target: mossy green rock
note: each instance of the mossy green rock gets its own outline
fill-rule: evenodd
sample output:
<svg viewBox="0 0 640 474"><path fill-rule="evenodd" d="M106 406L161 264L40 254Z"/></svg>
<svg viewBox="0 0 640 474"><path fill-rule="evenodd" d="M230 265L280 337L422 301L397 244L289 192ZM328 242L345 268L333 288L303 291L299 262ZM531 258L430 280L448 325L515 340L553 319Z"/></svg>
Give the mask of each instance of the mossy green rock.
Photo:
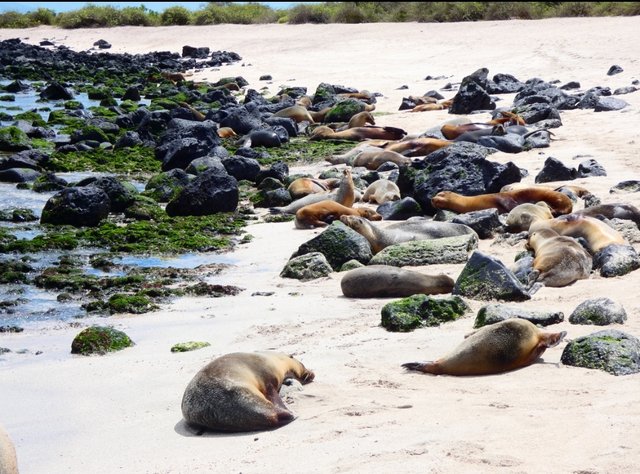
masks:
<svg viewBox="0 0 640 474"><path fill-rule="evenodd" d="M92 326L79 333L74 339L71 345L71 353L75 354L88 355L96 354L103 355L110 352L118 351L134 345L130 338L123 332L110 327L96 326Z"/></svg>
<svg viewBox="0 0 640 474"><path fill-rule="evenodd" d="M346 99L336 104L325 116L324 122L328 123L335 122L347 122L356 114L365 110L365 104L362 102L355 99Z"/></svg>
<svg viewBox="0 0 640 474"><path fill-rule="evenodd" d="M111 296L108 301L108 308L111 313L127 313L140 314L152 311L158 308L158 306L152 303L150 299L146 296L137 294L135 295L122 294L118 293Z"/></svg>
<svg viewBox="0 0 640 474"><path fill-rule="evenodd" d="M39 219L36 217L32 210L27 208L16 208L14 209L0 210L0 221L11 222L29 222L34 221Z"/></svg>
<svg viewBox="0 0 640 474"><path fill-rule="evenodd" d="M463 263L467 261L469 252L478 247L478 240L475 234L459 236L411 241L388 246L374 256L368 264L375 265L389 265L401 267L406 266L420 266L434 264L446 264Z"/></svg>
<svg viewBox="0 0 640 474"><path fill-rule="evenodd" d="M617 330L604 330L585 336L577 338L569 342L563 351L561 358L563 364L585 368L604 370L614 375L626 375L640 372L640 341L636 337Z"/></svg>
<svg viewBox="0 0 640 474"><path fill-rule="evenodd" d="M178 343L171 347L171 352L184 352L191 351L199 349L210 346L210 343L206 342L190 341L191 342Z"/></svg>
<svg viewBox="0 0 640 474"><path fill-rule="evenodd" d="M286 278L299 279L297 280L306 281L328 276L333 270L326 258L321 252L313 252L297 257L295 257L288 261L280 274L281 277Z"/></svg>
<svg viewBox="0 0 640 474"><path fill-rule="evenodd" d="M474 328L479 328L484 326L494 324L512 318L518 318L525 319L537 325L546 326L553 324L558 324L564 320L564 313L555 311L538 311L525 309L515 305L493 304L482 307L478 312L474 324Z"/></svg>
<svg viewBox="0 0 640 474"><path fill-rule="evenodd" d="M572 313L569 317L570 324L579 324L603 326L616 323L623 324L627 317L626 312L622 305L609 299L604 297L589 300L582 302Z"/></svg>
<svg viewBox="0 0 640 474"><path fill-rule="evenodd" d="M25 132L14 126L10 126L8 127L0 128L0 151L23 151L31 148L30 140L29 139Z"/></svg>
<svg viewBox="0 0 640 474"><path fill-rule="evenodd" d="M456 296L447 298L437 299L427 295L420 294L412 296L386 304L382 309L381 325L391 332L409 332L419 327L428 327L437 326L444 322L454 321L466 313L470 308L461 298Z"/></svg>
<svg viewBox="0 0 640 474"><path fill-rule="evenodd" d="M137 195L134 199L134 202L124 210L125 217L140 220L158 220L166 216L166 212L159 206L155 200L146 196Z"/></svg>

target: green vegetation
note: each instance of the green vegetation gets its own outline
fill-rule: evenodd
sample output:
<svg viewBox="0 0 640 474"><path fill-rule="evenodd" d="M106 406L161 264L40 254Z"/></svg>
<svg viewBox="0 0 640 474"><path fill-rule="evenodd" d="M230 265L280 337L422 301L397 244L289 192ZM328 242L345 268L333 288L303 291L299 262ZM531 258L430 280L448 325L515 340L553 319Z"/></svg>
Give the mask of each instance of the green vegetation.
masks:
<svg viewBox="0 0 640 474"><path fill-rule="evenodd" d="M26 28L41 25L53 25L65 28L107 27L128 25L141 26L176 25L241 24L286 23L292 24L313 23L427 22L450 22L519 19L537 19L555 17L618 16L632 16L640 14L640 2L326 2L315 4L300 4L288 9L274 9L256 2L241 4L234 2L209 2L202 8L193 12L181 6L170 7L161 13L151 11L143 6L118 9L105 4L90 4L80 9L57 14L46 8L23 14L13 11L0 13L0 28Z"/></svg>
<svg viewBox="0 0 640 474"><path fill-rule="evenodd" d="M79 333L74 339L71 346L71 353L85 355L98 354L103 355L109 352L118 351L134 345L130 338L123 332L110 327L92 326Z"/></svg>
<svg viewBox="0 0 640 474"><path fill-rule="evenodd" d="M64 152L54 152L47 166L51 171L60 172L87 171L129 173L159 173L161 169L161 162L155 158L154 149L140 146L131 148L111 150L99 149L88 151L62 153Z"/></svg>

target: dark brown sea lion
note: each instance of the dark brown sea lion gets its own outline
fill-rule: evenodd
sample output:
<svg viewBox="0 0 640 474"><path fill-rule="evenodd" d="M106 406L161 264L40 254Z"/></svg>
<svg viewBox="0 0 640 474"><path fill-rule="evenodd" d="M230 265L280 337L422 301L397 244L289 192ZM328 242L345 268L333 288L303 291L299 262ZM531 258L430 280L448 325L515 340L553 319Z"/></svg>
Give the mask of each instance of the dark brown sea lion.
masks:
<svg viewBox="0 0 640 474"><path fill-rule="evenodd" d="M294 420L295 416L287 407L280 397L279 392L284 379L294 378L305 384L314 380L314 373L306 369L302 363L289 355L277 352L257 352L255 353L231 353L215 359L200 370L189 383L185 390L182 401L182 413L187 424L197 429L206 430L234 432L264 430L280 427Z"/></svg>
<svg viewBox="0 0 640 474"><path fill-rule="evenodd" d="M247 148L261 146L268 147L279 147L283 144L280 138L273 130L263 130L256 130L252 131L238 140L235 145Z"/></svg>
<svg viewBox="0 0 640 474"><path fill-rule="evenodd" d="M341 288L344 296L352 298L406 297L416 294L437 294L450 293L454 285L454 280L445 274L433 275L426 275L419 272L387 265L369 265L348 271L341 280Z"/></svg>
<svg viewBox="0 0 640 474"><path fill-rule="evenodd" d="M437 375L457 375L455 376L497 374L528 366L534 362L549 348L558 345L566 335L565 331L557 333L543 332L532 323L524 319L514 318L483 327L468 335L462 343L449 354L433 362L416 362L403 364L404 368Z"/></svg>
<svg viewBox="0 0 640 474"><path fill-rule="evenodd" d="M382 220L382 216L373 210L365 207L356 208L348 207L331 200L325 200L302 207L296 212L295 223L295 227L299 229L308 229L318 227L324 227L337 220L344 215L358 216L370 220L377 221Z"/></svg>
<svg viewBox="0 0 640 474"><path fill-rule="evenodd" d="M554 216L571 213L573 205L571 199L562 193L547 189L534 187L505 192L484 194L473 196L464 196L451 191L441 191L432 198L432 205L437 208L451 210L458 213L463 213L486 209L496 208L500 214L509 212L517 206L526 203L534 203L542 201L548 204Z"/></svg>
<svg viewBox="0 0 640 474"><path fill-rule="evenodd" d="M571 284L578 280L589 278L593 264L592 258L589 254L576 239L558 234L554 229L543 228L530 233L528 241L527 248L534 251L533 271L529 277L529 284L542 283L546 286L553 287L563 287Z"/></svg>
<svg viewBox="0 0 640 474"><path fill-rule="evenodd" d="M327 126L321 126L314 129L309 139L311 140L334 139L360 141L372 139L393 140L399 140L406 135L406 131L395 127L385 127L371 126L350 128L342 131L335 131Z"/></svg>

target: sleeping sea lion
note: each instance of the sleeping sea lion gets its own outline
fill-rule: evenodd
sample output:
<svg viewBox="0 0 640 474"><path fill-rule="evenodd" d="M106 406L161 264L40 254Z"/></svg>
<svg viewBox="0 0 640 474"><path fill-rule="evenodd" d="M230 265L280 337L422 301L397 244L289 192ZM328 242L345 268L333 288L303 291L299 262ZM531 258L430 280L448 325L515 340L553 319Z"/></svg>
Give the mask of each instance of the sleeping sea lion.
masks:
<svg viewBox="0 0 640 474"><path fill-rule="evenodd" d="M378 226L367 220L357 216L342 215L340 221L366 238L369 243L374 254L391 245L418 240L432 239L472 234L477 236L476 232L467 225L448 222L442 222L419 218L413 218L384 227Z"/></svg>
<svg viewBox="0 0 640 474"><path fill-rule="evenodd" d="M387 202L399 200L401 196L400 190L395 182L386 179L378 179L369 185L366 189L362 198L362 202L367 202L381 204Z"/></svg>
<svg viewBox="0 0 640 474"><path fill-rule="evenodd" d="M486 209L496 208L500 214L508 213L518 205L529 202L534 203L542 201L548 204L554 216L571 213L573 204L571 200L566 195L552 190L536 187L531 187L504 192L484 194L473 196L464 196L451 191L441 191L432 198L432 205L437 208L451 210L458 213L463 213Z"/></svg>
<svg viewBox="0 0 640 474"><path fill-rule="evenodd" d="M515 233L529 230L530 225L537 220L546 220L554 218L547 203L541 201L537 203L526 203L518 205L509 212L506 218L506 227L509 232Z"/></svg>
<svg viewBox="0 0 640 474"><path fill-rule="evenodd" d="M312 123L316 123L314 119L309 112L304 106L298 105L287 107L276 112L273 116L278 117L290 118L291 119L298 123L305 121Z"/></svg>
<svg viewBox="0 0 640 474"><path fill-rule="evenodd" d="M301 198L307 195L328 191L337 187L340 181L336 179L323 180L314 178L302 177L296 179L290 183L287 189L294 200Z"/></svg>
<svg viewBox="0 0 640 474"><path fill-rule="evenodd" d="M450 293L454 285L454 280L445 274L433 275L428 275L415 271L388 265L370 265L347 271L341 281L341 288L344 296L354 298L407 297L416 294L437 294Z"/></svg>
<svg viewBox="0 0 640 474"><path fill-rule="evenodd" d="M271 147L280 147L282 144L280 137L272 130L254 130L244 136L236 142L237 146L245 148L263 146L268 148Z"/></svg>
<svg viewBox="0 0 640 474"><path fill-rule="evenodd" d="M553 287L563 287L571 284L578 280L589 278L593 264L592 258L589 254L576 239L558 234L554 229L543 228L530 233L526 248L533 250L535 255L533 262L533 271L529 276L529 284L542 283L546 286Z"/></svg>
<svg viewBox="0 0 640 474"><path fill-rule="evenodd" d="M393 151L408 157L412 157L425 156L435 151L450 145L454 142L434 138L420 137L407 140L402 140L384 147L384 150Z"/></svg>
<svg viewBox="0 0 640 474"><path fill-rule="evenodd" d="M314 373L306 369L302 363L287 354L276 352L257 352L255 353L233 353L225 355L214 360L201 369L187 385L182 400L182 413L187 424L201 430L234 432L264 430L280 427L294 420L295 416L287 407L280 397L279 392L284 379L294 378L305 384L314 380Z"/></svg>
<svg viewBox="0 0 640 474"><path fill-rule="evenodd" d="M512 318L501 322L485 326L468 335L462 343L449 354L433 362L416 362L403 364L403 368L439 375L481 375L496 374L528 366L537 360L547 348L553 347L560 343L565 336L567 332L551 333L542 331L532 323L524 319Z"/></svg>
<svg viewBox="0 0 640 474"><path fill-rule="evenodd" d="M325 139L337 139L357 141L361 141L370 139L399 140L406 135L406 131L395 127L386 127L370 126L350 128L342 131L335 131L327 126L321 126L314 129L309 139L313 141Z"/></svg>
<svg viewBox="0 0 640 474"><path fill-rule="evenodd" d="M573 214L581 215L599 218L601 216L608 219L612 219L614 218L633 221L639 229L640 227L640 210L633 205L620 203L614 203L612 204L603 204L590 207L574 212Z"/></svg>
<svg viewBox="0 0 640 474"><path fill-rule="evenodd" d="M316 227L325 227L342 216L345 215L359 216L366 219L377 221L382 220L382 216L373 210L365 207L356 208L344 206L332 200L325 200L302 207L296 212L295 223L295 227L299 229L308 229Z"/></svg>

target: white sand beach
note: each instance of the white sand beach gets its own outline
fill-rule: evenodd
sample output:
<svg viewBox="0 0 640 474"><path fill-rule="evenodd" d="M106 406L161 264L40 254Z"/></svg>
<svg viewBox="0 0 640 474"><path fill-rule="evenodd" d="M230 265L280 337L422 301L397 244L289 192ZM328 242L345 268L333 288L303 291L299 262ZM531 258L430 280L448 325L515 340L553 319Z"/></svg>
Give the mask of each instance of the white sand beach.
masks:
<svg viewBox="0 0 640 474"><path fill-rule="evenodd" d="M93 473L348 473L356 472L421 473L631 473L640 470L640 374L622 376L562 365L559 360L566 341L548 350L536 364L506 374L475 377L434 376L404 371L401 363L436 359L455 347L472 328L476 312L487 302L467 300L473 311L457 321L408 333L391 333L380 327L380 310L391 299L349 299L341 295L339 273L308 282L280 278L279 273L296 248L322 231L294 229L293 222L252 224L245 230L254 237L231 255L238 264L209 281L245 288L238 296L218 298L182 298L156 312L140 315L119 315L96 321L125 331L137 345L99 358L70 355L71 339L94 318L0 335L0 345L13 351L0 357L0 421L15 443L21 474ZM618 88L640 78L638 47L640 16L437 24L288 25L137 27L67 30L44 27L21 30L0 30L0 39L19 38L34 45L45 39L84 51L100 38L109 41L112 53L181 52L184 45L237 52L243 61L194 74L193 79L215 81L223 77L242 75L256 91L266 86L273 95L283 86L306 86L311 94L321 81L382 93L376 104L376 124L402 128L415 135L454 117L445 111L414 113L398 110L403 96L423 94L486 67L490 75L507 72L522 81L535 77L550 81L580 81L582 91L595 86ZM230 352L270 349L292 353L317 375L314 382L291 394L286 401L299 418L282 428L268 432L192 435L183 424L180 403L186 384L210 359ZM621 181L640 178L640 92L619 96L630 104L621 111L596 113L589 109L561 111L563 126L555 130L551 147L516 154L496 153L488 159L502 163L512 161L530 172L524 183L532 183L549 155L574 168L585 158L595 158L608 171L605 177L581 178L570 183L586 187L605 203L626 202L640 207L640 193L610 194L609 189ZM640 338L640 269L620 277L604 278L596 273L565 288L541 288L522 308L562 311L566 321L547 330L567 332L568 341L604 328L569 324L568 316L584 300L605 296L623 305L629 317L624 324L611 326ZM479 248L509 264L525 244L513 246L482 239ZM186 353L170 353L172 344L194 340L211 342L210 347ZM456 279L464 264L413 268L428 273L445 273ZM625 69L620 75L606 75L614 63ZM514 95L505 94L497 106L510 105ZM312 167L314 173L332 165L323 162ZM271 296L251 296L256 292L273 292ZM258 80L269 73L273 81ZM426 81L426 75L445 78Z"/></svg>

